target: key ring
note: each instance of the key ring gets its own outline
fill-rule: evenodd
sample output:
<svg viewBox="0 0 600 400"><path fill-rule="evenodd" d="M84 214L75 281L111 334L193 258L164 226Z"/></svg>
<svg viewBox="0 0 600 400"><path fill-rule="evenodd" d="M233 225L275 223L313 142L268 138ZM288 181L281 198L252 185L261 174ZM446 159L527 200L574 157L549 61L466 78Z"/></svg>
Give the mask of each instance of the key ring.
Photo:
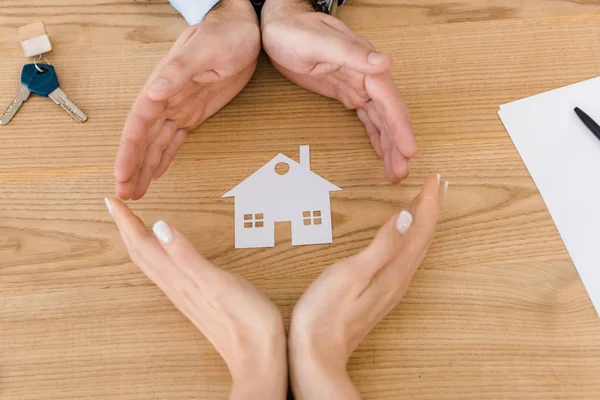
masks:
<svg viewBox="0 0 600 400"><path fill-rule="evenodd" d="M38 66L37 61L45 61L47 65L51 65L51 63L44 57L40 54L37 59L33 57L33 61L34 65L38 72L42 73L47 72Z"/></svg>

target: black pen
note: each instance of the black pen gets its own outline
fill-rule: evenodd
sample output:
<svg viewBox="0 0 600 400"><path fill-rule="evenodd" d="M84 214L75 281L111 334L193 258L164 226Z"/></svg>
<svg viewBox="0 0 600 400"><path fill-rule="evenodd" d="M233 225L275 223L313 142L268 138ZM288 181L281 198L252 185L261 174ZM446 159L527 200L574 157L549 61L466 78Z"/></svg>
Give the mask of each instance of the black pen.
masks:
<svg viewBox="0 0 600 400"><path fill-rule="evenodd" d="M574 110L575 112L581 120L592 133L599 139L600 139L600 125L597 123L588 115L583 111L579 108L577 106Z"/></svg>

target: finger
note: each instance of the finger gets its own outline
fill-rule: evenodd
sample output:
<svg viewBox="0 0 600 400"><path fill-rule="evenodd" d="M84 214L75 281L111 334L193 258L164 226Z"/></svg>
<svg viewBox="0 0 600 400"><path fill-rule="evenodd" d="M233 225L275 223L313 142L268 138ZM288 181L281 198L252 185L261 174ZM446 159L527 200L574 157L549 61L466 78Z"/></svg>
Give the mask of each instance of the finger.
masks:
<svg viewBox="0 0 600 400"><path fill-rule="evenodd" d="M384 151L384 172L386 177L390 182L395 184L399 183L401 179L395 174L394 169L392 165L392 150L393 149L389 148L388 149Z"/></svg>
<svg viewBox="0 0 600 400"><path fill-rule="evenodd" d="M375 46L370 42L355 34L344 22L337 18L326 14L318 14L323 23L340 32L352 38L352 40L359 42L364 46L374 51L376 50Z"/></svg>
<svg viewBox="0 0 600 400"><path fill-rule="evenodd" d="M378 112L376 104L371 100L365 104L364 110L368 113L367 114L370 120L375 126L380 133L387 128L381 120ZM386 138L382 137L382 150L386 150L389 144L389 138L385 137ZM383 141L384 140L387 142L383 143Z"/></svg>
<svg viewBox="0 0 600 400"><path fill-rule="evenodd" d="M439 191L440 190L439 198L440 206L441 207L445 199L445 197L449 188L449 181L447 180L443 181L441 181L440 187Z"/></svg>
<svg viewBox="0 0 600 400"><path fill-rule="evenodd" d="M339 65L327 63L318 63L309 71L308 75L322 75L331 74L340 70L341 66Z"/></svg>
<svg viewBox="0 0 600 400"><path fill-rule="evenodd" d="M141 268L150 278L154 280L150 273L154 268L154 264L165 268L169 262L169 258L156 239L147 229L142 220L138 217L121 201L114 199L106 199L106 204L109 211L113 217L133 262Z"/></svg>
<svg viewBox="0 0 600 400"><path fill-rule="evenodd" d="M194 75L202 76L206 77L205 74L210 75L211 81L214 81L214 76L211 72L214 65L214 54L212 46L194 46L202 34L202 30L195 30L189 38L178 49L167 55L166 60L159 65L160 69L153 73L153 81L149 83L147 91L148 97L156 101L164 100L178 93L193 79Z"/></svg>
<svg viewBox="0 0 600 400"><path fill-rule="evenodd" d="M414 134L406 104L397 89L396 86L389 73L375 75L365 77L365 86L370 97L376 104L379 116L381 119L386 121L386 125L390 127L389 135L391 139L398 147L403 156L407 158L411 158L415 156L417 149Z"/></svg>
<svg viewBox="0 0 600 400"><path fill-rule="evenodd" d="M166 120L163 125L157 137L150 145L147 150L145 159L140 169L140 173L133 197L134 201L140 199L146 192L159 165L164 150L169 147L177 130L177 126L175 122L170 120Z"/></svg>
<svg viewBox="0 0 600 400"><path fill-rule="evenodd" d="M428 178L419 195L415 198L411 207L411 214L413 219L408 229L405 229L403 245L401 251L397 253L394 259L381 271L381 276L377 278L381 283L381 287L385 289L399 284L399 278L403 279L407 276L411 277L422 261L429 246L435 234L437 223L442 202L444 182L440 181L439 175Z"/></svg>
<svg viewBox="0 0 600 400"><path fill-rule="evenodd" d="M439 179L435 176L428 178L419 195L413 200L413 204L410 212L405 211L393 217L379 230L371 244L363 252L365 259L372 260L376 264L384 264L390 261L397 256L401 243L410 237L417 218L423 219L430 223L437 220L437 214L439 209L431 209L430 205L424 208L422 203L424 199L428 199L432 196L434 192L439 192L439 188L444 185L437 183ZM430 215L426 213L436 211Z"/></svg>
<svg viewBox="0 0 600 400"><path fill-rule="evenodd" d="M360 96L356 89L349 85L343 81L337 80L335 83L336 98L341 102L342 102L347 109L352 109L363 108L368 100L368 99L360 97Z"/></svg>
<svg viewBox="0 0 600 400"><path fill-rule="evenodd" d="M365 265L369 265L368 271L373 275L375 274L395 257L402 242L404 234L410 227L414 217L409 213L405 211L392 217L388 221L377 233L375 237L368 247L363 250L358 256Z"/></svg>
<svg viewBox="0 0 600 400"><path fill-rule="evenodd" d="M196 283L204 292L208 291L212 292L218 282L229 274L216 267L199 254L191 243L178 231L163 221L157 221L153 227L153 231L160 244L177 268Z"/></svg>
<svg viewBox="0 0 600 400"><path fill-rule="evenodd" d="M164 104L152 101L141 93L136 99L126 119L121 137L120 144L115 163L115 177L118 181L123 182L129 180L139 168L142 164L152 131L160 117Z"/></svg>
<svg viewBox="0 0 600 400"><path fill-rule="evenodd" d="M117 197L123 201L130 200L133 198L137 185L139 174L139 170L137 170L133 176L127 181L123 182L116 182L115 192Z"/></svg>
<svg viewBox="0 0 600 400"><path fill-rule="evenodd" d="M413 210L415 221L411 230L407 235L411 240L411 245L408 249L418 250L426 248L433 238L444 197L444 191L446 182L442 181L440 175L429 177L420 193L415 200L411 209Z"/></svg>
<svg viewBox="0 0 600 400"><path fill-rule="evenodd" d="M393 147L391 151L391 166L393 170L395 176L400 180L405 179L409 174L409 160L404 157L400 152L397 147Z"/></svg>
<svg viewBox="0 0 600 400"><path fill-rule="evenodd" d="M357 109L357 116L365 126L365 130L370 139L374 149L376 153L379 157L383 157L383 150L380 143L381 138L380 137L380 132L369 118L367 112L362 109Z"/></svg>
<svg viewBox="0 0 600 400"><path fill-rule="evenodd" d="M131 179L141 166L145 155L146 147L144 135L144 127L140 125L138 121L133 122L129 122L129 126L126 125L127 132L124 131L119 147L115 163L115 177L117 182L125 182Z"/></svg>
<svg viewBox="0 0 600 400"><path fill-rule="evenodd" d="M367 286L365 286L358 297L359 301L358 305L366 314L363 320L364 324L369 326L368 332L387 314L396 303L395 299L391 299L395 291L388 289L389 282L384 282L388 277L386 271L393 262L397 258L398 254L402 254L405 240L406 242L405 234L410 228L413 221L413 215L403 210L401 213L393 217L381 228L368 248L364 250L362 256L367 264L373 266L371 271L373 274Z"/></svg>
<svg viewBox="0 0 600 400"><path fill-rule="evenodd" d="M171 143L167 149L163 153L158 167L153 177L153 180L157 180L163 175L170 165L175 157L179 149L183 145L187 132L183 129L179 129L175 134Z"/></svg>
<svg viewBox="0 0 600 400"><path fill-rule="evenodd" d="M335 80L343 82L350 86L362 100L362 102L366 104L366 103L371 100L365 87L365 74L356 71L352 69L346 68L340 68L335 75Z"/></svg>
<svg viewBox="0 0 600 400"><path fill-rule="evenodd" d="M325 14L319 13L321 14L317 14L319 19L325 24L334 29L340 32L349 36L355 36L354 32L342 21L338 18Z"/></svg>
<svg viewBox="0 0 600 400"><path fill-rule="evenodd" d="M391 56L374 51L363 43L351 39L344 35L328 37L316 42L312 48L313 56L317 62L324 62L329 64L338 65L353 69L359 72L367 74L379 74L389 69L392 63Z"/></svg>
<svg viewBox="0 0 600 400"><path fill-rule="evenodd" d="M161 118L161 113L165 103L152 102L145 95L140 94L134 103L125 123L115 163L115 168L116 188L117 196L123 200L127 200L132 198L136 188L140 170L146 156L146 151L149 144L158 132L159 127L162 123Z"/></svg>
<svg viewBox="0 0 600 400"><path fill-rule="evenodd" d="M414 273L422 261L433 238L441 204L439 197L443 192L439 189L445 185L435 176L428 178L420 193L413 202L410 213L402 212L396 220L396 230L401 233L400 237L390 229L382 229L382 239L373 241L370 247L371 257L379 257L386 260L385 265L379 269L371 285L365 293L365 301L373 308L377 303L377 309L387 311L397 303L405 293Z"/></svg>
<svg viewBox="0 0 600 400"><path fill-rule="evenodd" d="M173 262L156 237L148 231L142 221L122 202L114 199L110 200L105 199L109 211L114 218L132 260L141 270L149 278L162 290L178 309L206 335L210 333L205 331L205 319L214 317L198 286L197 282L186 275L186 269Z"/></svg>
<svg viewBox="0 0 600 400"><path fill-rule="evenodd" d="M152 82L157 78L159 73L163 68L165 64L177 54L181 51L182 47L192 39L198 30L198 25L192 25L182 32L168 52L161 60L157 65L150 76L149 81Z"/></svg>

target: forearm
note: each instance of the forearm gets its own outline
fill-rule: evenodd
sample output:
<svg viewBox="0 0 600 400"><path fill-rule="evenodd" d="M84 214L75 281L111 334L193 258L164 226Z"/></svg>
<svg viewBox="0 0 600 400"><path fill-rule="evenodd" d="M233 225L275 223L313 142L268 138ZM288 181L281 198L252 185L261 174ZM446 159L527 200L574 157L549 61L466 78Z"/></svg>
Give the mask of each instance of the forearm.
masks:
<svg viewBox="0 0 600 400"><path fill-rule="evenodd" d="M235 382L234 383L231 390L229 400L263 399L284 400L286 397L287 385L282 386L281 382L253 382L248 380Z"/></svg>
<svg viewBox="0 0 600 400"><path fill-rule="evenodd" d="M360 396L347 373L345 366L338 363L330 363L325 360L320 360L311 355L311 351L302 351L298 350L295 354L290 353L290 382L292 391L294 395L294 400L312 400L317 399L340 400L360 400Z"/></svg>
<svg viewBox="0 0 600 400"><path fill-rule="evenodd" d="M269 340L269 346L259 351L260 357L240 357L229 366L232 374L233 383L229 399L231 400L264 399L275 400L285 400L288 388L288 363L286 351L287 347L287 340L282 327L281 335L274 337ZM240 350L237 354L250 354Z"/></svg>
<svg viewBox="0 0 600 400"><path fill-rule="evenodd" d="M230 400L265 399L274 400L285 400L288 388L288 377L287 360L277 360L272 364L270 369L261 374L257 374L251 371L243 376L233 377L233 383L229 399Z"/></svg>

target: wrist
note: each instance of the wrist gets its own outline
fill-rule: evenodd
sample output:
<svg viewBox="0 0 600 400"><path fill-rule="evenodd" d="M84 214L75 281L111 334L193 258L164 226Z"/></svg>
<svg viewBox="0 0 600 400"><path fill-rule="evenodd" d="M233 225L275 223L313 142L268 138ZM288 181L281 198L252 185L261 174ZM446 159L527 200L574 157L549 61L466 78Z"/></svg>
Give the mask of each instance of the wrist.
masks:
<svg viewBox="0 0 600 400"><path fill-rule="evenodd" d="M168 0L171 4L186 20L191 25L195 25L209 20L220 19L246 19L258 23L258 19L252 5L249 0Z"/></svg>
<svg viewBox="0 0 600 400"><path fill-rule="evenodd" d="M325 398L329 400L359 400L360 396L352 382L347 372L345 365L341 365L337 362L332 362L322 357L315 357L309 352L301 354L290 352L289 358L290 380L291 387L295 400L309 400L317 398Z"/></svg>
<svg viewBox="0 0 600 400"><path fill-rule="evenodd" d="M343 356L343 351L336 350L334 345L326 348L320 348L315 341L306 340L307 336L302 334L303 340L298 340L292 331L290 335L288 346L288 355L290 375L290 384L296 400L308 400L316 398L325 398L333 400L349 400L360 399L358 392L352 383L346 369L347 357Z"/></svg>
<svg viewBox="0 0 600 400"><path fill-rule="evenodd" d="M288 371L286 339L284 331L283 334L271 336L265 346L252 345L252 351L237 350L240 356L230 368L233 384L230 399L247 399L251 398L278 399L285 399L288 385Z"/></svg>
<svg viewBox="0 0 600 400"><path fill-rule="evenodd" d="M254 23L258 25L258 18L250 0L219 0L206 15L204 22L209 23L217 21L229 20L233 19L238 20L245 20Z"/></svg>
<svg viewBox="0 0 600 400"><path fill-rule="evenodd" d="M263 6L261 14L261 24L263 28L270 22L275 20L294 16L302 13L315 12L313 5L311 0L266 0Z"/></svg>
<svg viewBox="0 0 600 400"><path fill-rule="evenodd" d="M266 399L281 400L285 399L287 388L287 382L282 383L278 381L274 381L268 377L262 377L259 380L250 378L242 380L234 380L229 398L229 400L236 400L259 399Z"/></svg>

